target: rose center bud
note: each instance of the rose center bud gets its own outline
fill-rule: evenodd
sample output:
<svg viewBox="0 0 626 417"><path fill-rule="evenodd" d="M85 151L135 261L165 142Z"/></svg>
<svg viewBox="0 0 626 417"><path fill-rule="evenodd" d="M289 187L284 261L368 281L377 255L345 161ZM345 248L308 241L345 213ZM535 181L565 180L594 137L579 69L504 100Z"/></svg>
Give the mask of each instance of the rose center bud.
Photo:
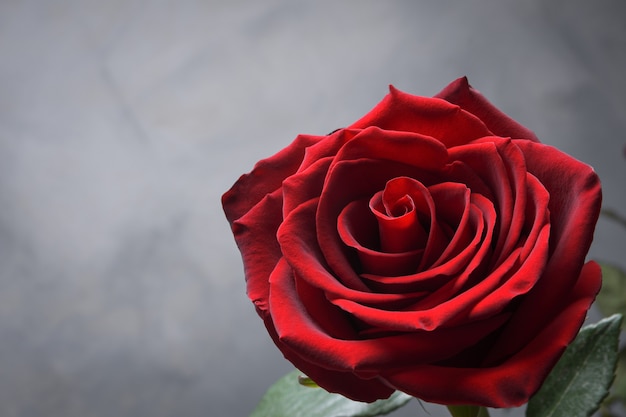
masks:
<svg viewBox="0 0 626 417"><path fill-rule="evenodd" d="M383 201L386 211L387 215L391 217L400 217L410 213L415 210L415 205L411 196L405 195L399 199L389 207L387 207L387 202Z"/></svg>
<svg viewBox="0 0 626 417"><path fill-rule="evenodd" d="M387 182L384 190L377 193L371 198L369 205L370 209L377 219L380 239L381 252L394 253L405 252L425 247L428 237L428 232L421 222L420 217L427 217L429 212L428 203L429 193L426 187L414 179L406 177L398 177Z"/></svg>

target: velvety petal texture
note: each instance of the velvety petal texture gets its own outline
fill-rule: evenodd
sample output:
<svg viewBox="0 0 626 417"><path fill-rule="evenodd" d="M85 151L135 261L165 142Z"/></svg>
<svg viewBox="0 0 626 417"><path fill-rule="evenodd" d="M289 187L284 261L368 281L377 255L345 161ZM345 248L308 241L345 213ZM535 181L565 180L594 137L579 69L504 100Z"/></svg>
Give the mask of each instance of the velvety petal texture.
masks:
<svg viewBox="0 0 626 417"><path fill-rule="evenodd" d="M390 93L362 119L327 136L299 135L289 147L260 162L222 197L223 207L242 255L248 293L275 344L289 361L325 389L363 402L386 398L396 389L433 403L509 407L523 404L536 392L569 343L574 339L601 284L601 269L592 261L585 263L601 204L601 184L592 168L552 147L540 143L536 136L497 108L460 77L432 98L414 96L390 87Z"/></svg>

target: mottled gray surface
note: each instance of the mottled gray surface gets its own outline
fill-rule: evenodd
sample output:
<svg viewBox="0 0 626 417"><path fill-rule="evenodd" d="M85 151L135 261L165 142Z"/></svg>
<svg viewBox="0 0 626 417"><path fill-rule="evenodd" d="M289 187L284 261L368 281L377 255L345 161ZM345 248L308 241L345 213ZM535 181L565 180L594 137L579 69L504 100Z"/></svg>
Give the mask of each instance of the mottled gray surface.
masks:
<svg viewBox="0 0 626 417"><path fill-rule="evenodd" d="M508 113L537 132L540 138L593 165L603 180L607 206L625 208L626 163L621 152L626 142L626 6L622 0L528 1L298 1L288 0L178 1L110 0L24 1L0 0L0 416L66 417L246 416L271 382L290 368L270 342L245 295L240 259L220 207L219 196L258 160L286 146L297 133L323 134L356 120L386 95L388 83L414 94L432 95L456 77L467 74L472 84ZM602 220L592 254L625 265L623 254L626 232ZM416 402L397 416L422 415ZM432 408L431 415L446 415L440 408Z"/></svg>

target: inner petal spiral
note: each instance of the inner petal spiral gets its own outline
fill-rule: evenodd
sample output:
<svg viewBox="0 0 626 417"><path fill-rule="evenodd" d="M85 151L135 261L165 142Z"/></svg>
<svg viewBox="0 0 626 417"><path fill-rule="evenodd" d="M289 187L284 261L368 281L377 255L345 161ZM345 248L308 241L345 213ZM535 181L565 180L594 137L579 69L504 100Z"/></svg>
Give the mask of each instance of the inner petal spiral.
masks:
<svg viewBox="0 0 626 417"><path fill-rule="evenodd" d="M382 252L397 253L423 248L427 242L428 234L421 221L429 218L429 207L428 203L429 193L426 187L414 179L406 177L397 177L387 182L385 189L375 194L369 202L370 209L377 219L380 239L380 248Z"/></svg>

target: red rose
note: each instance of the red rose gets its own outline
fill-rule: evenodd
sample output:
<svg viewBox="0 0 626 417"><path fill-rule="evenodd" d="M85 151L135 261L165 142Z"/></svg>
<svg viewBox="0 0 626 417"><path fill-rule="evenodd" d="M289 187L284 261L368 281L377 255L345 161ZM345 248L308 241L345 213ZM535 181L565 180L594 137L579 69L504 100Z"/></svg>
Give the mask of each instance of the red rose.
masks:
<svg viewBox="0 0 626 417"><path fill-rule="evenodd" d="M595 262L583 263L591 242L601 203L601 185L592 168L549 146L540 143L533 133L495 108L462 77L433 98L413 96L394 89L370 113L352 125L326 136L299 135L290 146L257 164L251 173L242 176L223 197L223 205L243 258L248 293L274 341L287 359L326 390L366 402L388 397L396 389L430 402L505 407L520 405L536 392L559 357L576 335L601 284L601 270Z"/></svg>

